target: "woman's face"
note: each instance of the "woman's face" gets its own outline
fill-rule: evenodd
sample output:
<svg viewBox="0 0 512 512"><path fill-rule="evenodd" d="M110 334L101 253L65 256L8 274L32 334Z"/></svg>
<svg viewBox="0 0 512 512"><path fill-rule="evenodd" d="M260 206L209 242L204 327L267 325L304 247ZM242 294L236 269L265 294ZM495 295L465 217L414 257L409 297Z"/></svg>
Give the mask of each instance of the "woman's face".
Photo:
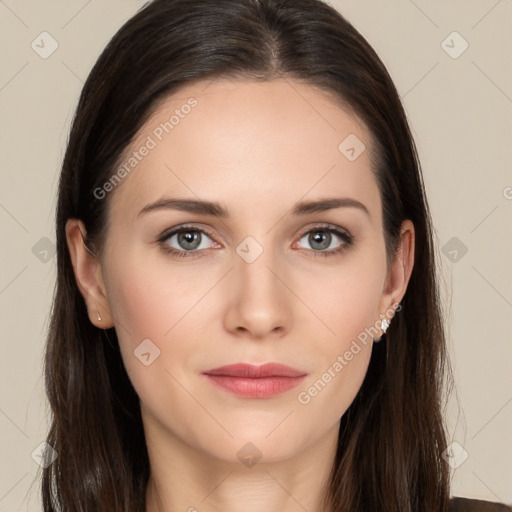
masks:
<svg viewBox="0 0 512 512"><path fill-rule="evenodd" d="M163 102L131 145L124 170L95 194L110 202L107 240L101 259L101 285L107 298L100 309L103 329L111 317L118 336L124 364L140 400L148 443L157 438L181 444L226 461L241 461L246 455L266 461L284 460L337 431L340 419L355 397L367 371L379 314L387 311L402 298L410 271L399 261L387 272L379 192L370 167L371 138L365 126L317 90L293 81L276 80L262 83L229 81L191 84ZM239 363L258 365L275 362L293 367L301 377L245 378L238 376L206 376L208 370ZM344 205L310 206L317 201L349 199ZM181 235L172 231L187 226Z"/></svg>

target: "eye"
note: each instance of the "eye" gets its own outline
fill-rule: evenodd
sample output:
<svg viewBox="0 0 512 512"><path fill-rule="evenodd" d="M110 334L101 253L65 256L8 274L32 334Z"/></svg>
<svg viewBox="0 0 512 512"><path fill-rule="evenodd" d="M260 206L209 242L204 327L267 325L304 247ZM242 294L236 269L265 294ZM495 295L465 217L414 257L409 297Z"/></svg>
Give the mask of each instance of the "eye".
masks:
<svg viewBox="0 0 512 512"><path fill-rule="evenodd" d="M161 245L164 252L183 257L193 256L189 253L194 253L194 256L202 250L212 247L207 243L206 239L212 240L210 236L205 230L194 227L181 226L181 227L165 233L158 241Z"/></svg>
<svg viewBox="0 0 512 512"><path fill-rule="evenodd" d="M306 239L312 248L314 255L327 256L337 254L349 248L353 243L354 237L347 232L340 230L340 229L328 226L316 226L303 235L300 240ZM336 239L341 240L341 243L336 243Z"/></svg>
<svg viewBox="0 0 512 512"><path fill-rule="evenodd" d="M213 236L203 229L192 226L182 226L165 232L159 237L158 242L165 253L180 257L200 257L206 254L204 250L214 247L222 247L213 240ZM312 248L307 250L315 256L332 256L348 249L354 242L354 236L339 228L326 225L319 225L305 232L300 239L299 242L305 239Z"/></svg>

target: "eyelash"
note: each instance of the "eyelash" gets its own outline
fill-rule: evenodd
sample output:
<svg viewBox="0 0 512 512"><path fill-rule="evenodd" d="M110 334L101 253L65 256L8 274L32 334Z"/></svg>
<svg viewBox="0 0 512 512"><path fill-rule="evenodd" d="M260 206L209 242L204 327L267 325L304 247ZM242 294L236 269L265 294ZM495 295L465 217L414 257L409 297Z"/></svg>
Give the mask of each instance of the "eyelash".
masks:
<svg viewBox="0 0 512 512"><path fill-rule="evenodd" d="M215 240L211 233L207 230L185 225L178 228L162 233L157 240L161 247L164 253L179 257L197 258L204 255L199 254L206 249L189 251L177 250L171 247L165 242L174 235L186 232L198 232L206 235L215 242ZM305 249L308 251L313 252L315 257L320 256L325 257L334 256L343 252L350 248L355 241L355 237L349 233L328 225L317 225L301 234L299 240L309 233L319 231L324 231L334 234L343 240L344 244L335 249L318 251L319 250Z"/></svg>

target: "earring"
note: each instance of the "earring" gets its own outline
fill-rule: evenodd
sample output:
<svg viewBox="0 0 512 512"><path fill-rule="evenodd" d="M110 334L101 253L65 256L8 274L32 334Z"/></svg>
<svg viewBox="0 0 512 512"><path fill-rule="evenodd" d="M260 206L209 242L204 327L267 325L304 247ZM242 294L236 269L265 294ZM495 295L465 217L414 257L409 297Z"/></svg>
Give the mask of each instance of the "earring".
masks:
<svg viewBox="0 0 512 512"><path fill-rule="evenodd" d="M386 319L383 314L380 315L381 319L381 329L383 332L383 334L385 334L387 329L388 328L390 324ZM373 340L376 342L380 342L382 339L382 335L375 339Z"/></svg>
<svg viewBox="0 0 512 512"><path fill-rule="evenodd" d="M102 319L99 312L97 312L97 318L100 323L102 320Z"/></svg>

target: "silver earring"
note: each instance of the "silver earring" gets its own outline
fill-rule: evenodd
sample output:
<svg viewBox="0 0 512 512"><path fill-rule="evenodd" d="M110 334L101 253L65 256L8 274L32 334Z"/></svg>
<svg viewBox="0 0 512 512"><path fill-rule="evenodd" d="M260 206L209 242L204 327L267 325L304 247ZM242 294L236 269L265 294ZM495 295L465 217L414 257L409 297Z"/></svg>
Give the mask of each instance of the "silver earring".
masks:
<svg viewBox="0 0 512 512"><path fill-rule="evenodd" d="M99 312L97 312L97 318L100 323L102 320L102 319Z"/></svg>
<svg viewBox="0 0 512 512"><path fill-rule="evenodd" d="M384 335L386 331L390 324L389 323L386 319L387 318L382 318L384 315L381 314L381 331L382 329ZM373 340L376 342L380 342L382 339L382 335L375 339Z"/></svg>

